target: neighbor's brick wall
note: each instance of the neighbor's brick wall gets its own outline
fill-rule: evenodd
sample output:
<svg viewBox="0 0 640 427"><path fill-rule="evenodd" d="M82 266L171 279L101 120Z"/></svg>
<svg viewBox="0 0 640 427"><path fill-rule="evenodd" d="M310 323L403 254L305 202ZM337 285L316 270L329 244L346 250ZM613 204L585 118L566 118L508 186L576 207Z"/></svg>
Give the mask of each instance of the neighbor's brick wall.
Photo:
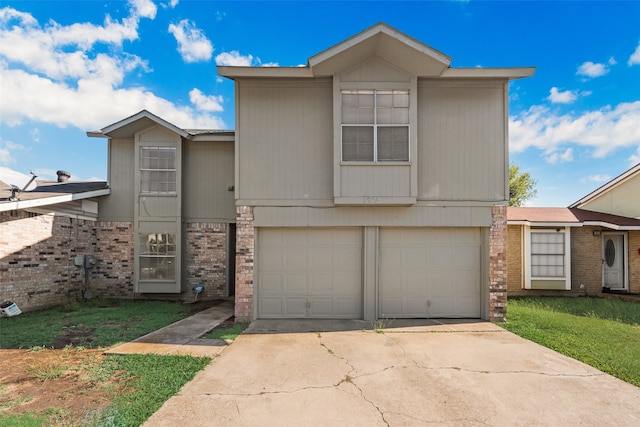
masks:
<svg viewBox="0 0 640 427"><path fill-rule="evenodd" d="M236 227L236 278L235 301L235 319L239 322L253 319L253 305L254 261L255 235L253 207L249 206L237 206Z"/></svg>
<svg viewBox="0 0 640 427"><path fill-rule="evenodd" d="M74 265L75 256L93 252L96 239L95 222L50 215L33 215L23 211L0 212L0 301L13 301L23 311L67 303L82 296L84 270Z"/></svg>
<svg viewBox="0 0 640 427"><path fill-rule="evenodd" d="M640 293L640 253L638 252L640 249L640 231L631 231L628 233L629 251L628 257L629 263L629 287L631 293Z"/></svg>
<svg viewBox="0 0 640 427"><path fill-rule="evenodd" d="M571 227L571 257L572 291L593 294L601 293L602 287L602 236L593 236L593 230L601 230L601 227L584 226L584 227ZM585 291L580 290L580 284L585 284Z"/></svg>
<svg viewBox="0 0 640 427"><path fill-rule="evenodd" d="M187 286L187 295L194 295L192 290L196 284L202 285L204 289L197 299L211 299L224 298L228 296L227 283L227 242L228 224L218 223L186 223L186 246L185 251Z"/></svg>
<svg viewBox="0 0 640 427"><path fill-rule="evenodd" d="M507 289L509 293L521 291L524 287L523 264L523 225L508 225L507 230Z"/></svg>
<svg viewBox="0 0 640 427"><path fill-rule="evenodd" d="M492 223L489 234L489 320L495 322L501 322L505 320L507 300L507 218L506 214L507 210L506 206L492 206Z"/></svg>

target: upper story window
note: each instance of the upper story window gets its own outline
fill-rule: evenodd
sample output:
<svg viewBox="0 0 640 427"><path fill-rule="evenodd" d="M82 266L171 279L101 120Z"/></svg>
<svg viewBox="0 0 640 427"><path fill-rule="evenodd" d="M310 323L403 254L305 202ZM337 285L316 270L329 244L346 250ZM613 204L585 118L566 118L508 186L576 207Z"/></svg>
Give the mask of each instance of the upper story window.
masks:
<svg viewBox="0 0 640 427"><path fill-rule="evenodd" d="M342 161L380 162L389 161L409 161L409 90L341 90L342 130Z"/></svg>
<svg viewBox="0 0 640 427"><path fill-rule="evenodd" d="M158 194L169 193L176 193L176 147L140 147L140 189L141 193L154 193Z"/></svg>

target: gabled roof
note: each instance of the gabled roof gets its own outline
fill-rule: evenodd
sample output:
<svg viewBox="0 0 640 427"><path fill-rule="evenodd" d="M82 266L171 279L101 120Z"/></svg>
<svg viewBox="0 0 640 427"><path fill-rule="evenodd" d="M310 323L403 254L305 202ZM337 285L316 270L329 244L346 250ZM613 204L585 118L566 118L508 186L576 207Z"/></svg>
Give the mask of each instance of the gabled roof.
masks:
<svg viewBox="0 0 640 427"><path fill-rule="evenodd" d="M475 78L503 78L512 79L531 76L535 72L535 67L517 68L450 68L451 57L383 23L379 23L330 48L311 57L305 67L259 67L217 66L218 74L232 79L246 77L277 78L306 78L331 76L349 68L371 57L379 57L418 77Z"/></svg>
<svg viewBox="0 0 640 427"><path fill-rule="evenodd" d="M14 201L10 200L11 194L11 190L9 186L0 182L0 211L6 211L40 207L53 205L66 202L102 196L110 194L110 190L107 183L102 181L72 182L63 183L53 182L38 182L38 186L34 190L16 193L17 199Z"/></svg>
<svg viewBox="0 0 640 427"><path fill-rule="evenodd" d="M308 65L316 76L331 75L351 67L373 56L377 56L415 75L424 76L438 76L450 65L451 58L419 41L414 39L383 23L379 23L358 34L322 52L311 57L308 61Z"/></svg>
<svg viewBox="0 0 640 427"><path fill-rule="evenodd" d="M97 131L88 131L86 135L90 137L115 138L128 138L133 137L136 133L155 125L160 125L188 140L201 141L234 141L235 135L235 131L225 130L204 129L190 130L182 129L146 110L142 110L136 114L110 125Z"/></svg>
<svg viewBox="0 0 640 427"><path fill-rule="evenodd" d="M508 223L514 225L545 226L567 226L571 227L592 226L598 226L616 230L640 230L640 220L631 218L575 208L554 208L532 207L507 207L507 217Z"/></svg>
<svg viewBox="0 0 640 427"><path fill-rule="evenodd" d="M579 207L597 198L607 192L640 174L640 162L620 175L608 182L574 203L569 206L571 208Z"/></svg>

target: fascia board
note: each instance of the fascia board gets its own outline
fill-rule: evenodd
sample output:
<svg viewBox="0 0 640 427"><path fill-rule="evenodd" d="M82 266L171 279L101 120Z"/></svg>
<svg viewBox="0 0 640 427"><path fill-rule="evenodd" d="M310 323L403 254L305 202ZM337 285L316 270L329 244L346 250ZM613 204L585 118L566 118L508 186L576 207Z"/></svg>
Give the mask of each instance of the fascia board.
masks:
<svg viewBox="0 0 640 427"><path fill-rule="evenodd" d="M534 222L522 220L508 220L507 223L509 225L522 225L530 227L548 227L552 228L563 227L583 227L584 224L579 222L574 223L556 222Z"/></svg>
<svg viewBox="0 0 640 427"><path fill-rule="evenodd" d="M143 110L138 113L101 129L100 133L108 137L110 133L130 124L134 123L142 118L146 118L174 132L184 138L189 139L190 135L185 131L181 129L169 122L153 114L146 110Z"/></svg>
<svg viewBox="0 0 640 427"><path fill-rule="evenodd" d="M536 67L518 67L516 68L448 68L439 76L445 78L505 78L510 80L529 77L534 75Z"/></svg>
<svg viewBox="0 0 640 427"><path fill-rule="evenodd" d="M0 211L6 211L24 209L57 204L67 202L101 196L108 195L110 194L110 189L103 189L94 191L72 194L68 194L31 200L17 201L0 204Z"/></svg>
<svg viewBox="0 0 640 427"><path fill-rule="evenodd" d="M570 205L569 208L578 208L582 205L598 197L609 190L612 189L628 180L628 179L633 177L636 173L640 173L640 162L638 164L627 170L617 177L606 183L579 200Z"/></svg>
<svg viewBox="0 0 640 427"><path fill-rule="evenodd" d="M306 66L304 67L263 67L229 66L217 66L217 71L220 76L232 79L241 78L249 78L253 77L258 78L310 78L314 77L310 68Z"/></svg>

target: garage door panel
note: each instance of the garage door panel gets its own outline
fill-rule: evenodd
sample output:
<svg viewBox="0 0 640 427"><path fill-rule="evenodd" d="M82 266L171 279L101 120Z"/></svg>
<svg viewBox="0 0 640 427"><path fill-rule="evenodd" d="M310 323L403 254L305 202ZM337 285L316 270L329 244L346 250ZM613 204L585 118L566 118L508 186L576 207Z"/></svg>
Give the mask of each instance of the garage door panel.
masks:
<svg viewBox="0 0 640 427"><path fill-rule="evenodd" d="M480 228L381 228L379 247L379 315L398 317L480 317L480 257L481 249Z"/></svg>
<svg viewBox="0 0 640 427"><path fill-rule="evenodd" d="M267 297L262 297L259 302L259 309L264 317L278 317L283 310L283 302L282 298L278 297L273 298Z"/></svg>
<svg viewBox="0 0 640 427"><path fill-rule="evenodd" d="M259 317L301 318L306 317L329 318L333 317L354 318L362 318L362 230L358 228L299 228L279 229L263 228L258 230L257 267L257 276ZM278 296L283 300L278 314L278 305L270 300ZM278 285L276 272L282 276L282 284ZM281 253L282 261L278 264L276 253ZM264 298L270 304L262 304Z"/></svg>

